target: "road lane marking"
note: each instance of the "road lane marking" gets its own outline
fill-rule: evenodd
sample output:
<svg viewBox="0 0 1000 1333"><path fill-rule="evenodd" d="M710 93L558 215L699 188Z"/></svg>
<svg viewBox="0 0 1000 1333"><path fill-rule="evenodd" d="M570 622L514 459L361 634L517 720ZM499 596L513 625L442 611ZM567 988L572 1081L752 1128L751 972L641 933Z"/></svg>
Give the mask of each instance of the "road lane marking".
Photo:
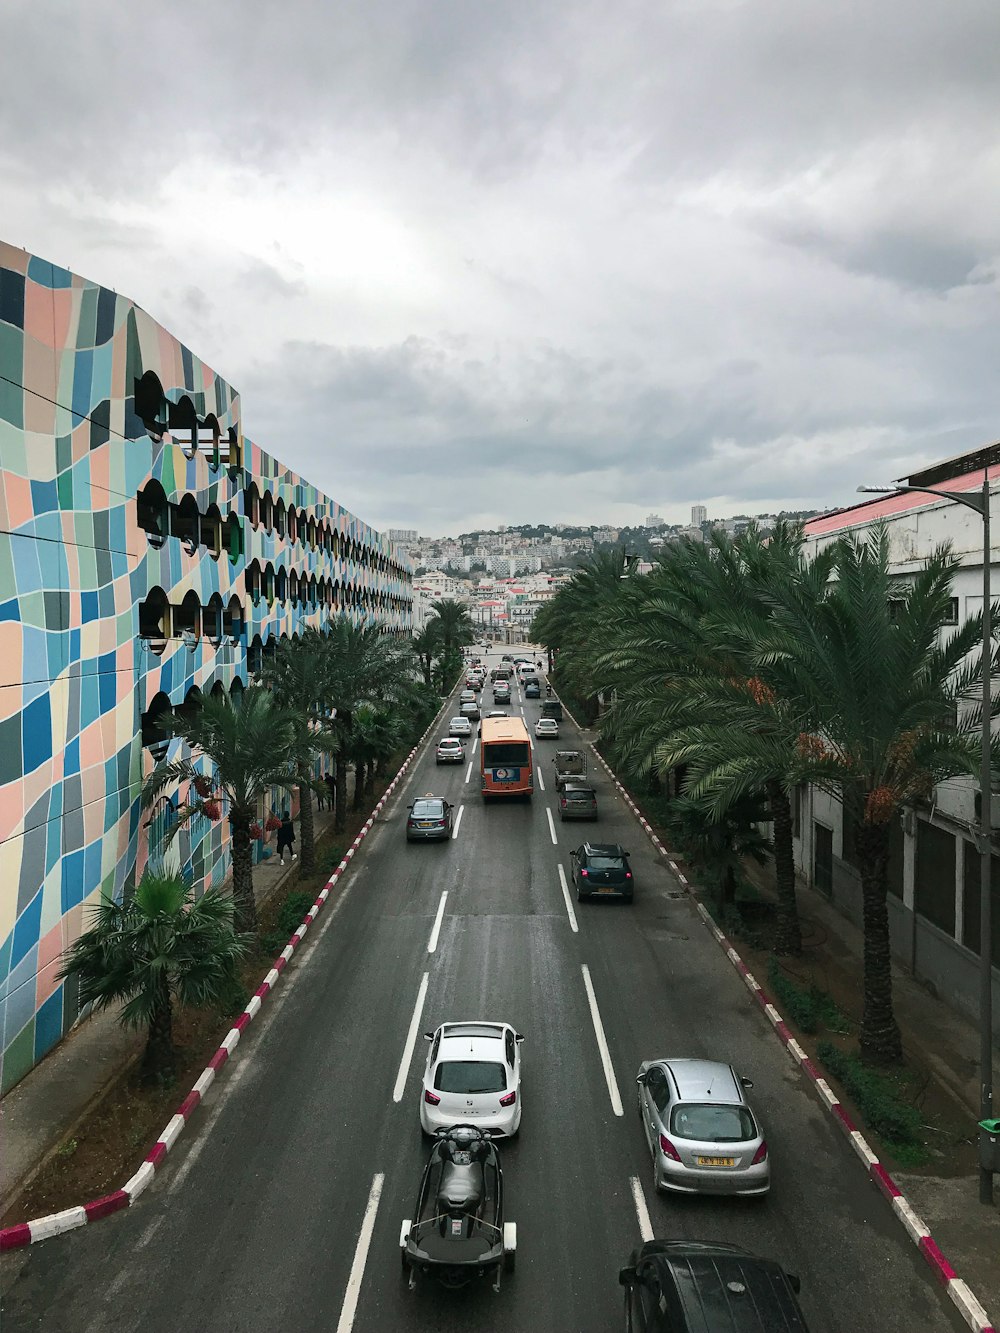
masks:
<svg viewBox="0 0 1000 1333"><path fill-rule="evenodd" d="M428 953L433 954L436 950L441 928L443 917L448 896L448 891L443 891L441 897L439 907L435 919L427 949Z"/></svg>
<svg viewBox="0 0 1000 1333"><path fill-rule="evenodd" d="M429 982L429 973L424 972L412 1016L396 1081L393 1092L393 1100L397 1103L401 1101L404 1091L409 1067L412 1057Z"/></svg>
<svg viewBox="0 0 1000 1333"><path fill-rule="evenodd" d="M467 769L466 775L464 781L466 784L470 781L473 765L473 760L470 759Z"/></svg>
<svg viewBox="0 0 1000 1333"><path fill-rule="evenodd" d="M384 1173L377 1173L373 1178L371 1189L358 1240L345 1294L344 1302L335 1333L351 1333L355 1317L367 1259L372 1237L384 1180Z"/></svg>
<svg viewBox="0 0 1000 1333"><path fill-rule="evenodd" d="M478 735L474 740L473 743L472 755L475 756L478 747L479 741Z"/></svg>
<svg viewBox="0 0 1000 1333"><path fill-rule="evenodd" d="M457 839L459 829L464 811L464 804L459 807L458 815L455 822L452 834L452 838L453 840Z"/></svg>
<svg viewBox="0 0 1000 1333"><path fill-rule="evenodd" d="M545 788L542 773L540 766L536 770L537 774L538 782L540 790L544 792Z"/></svg>
<svg viewBox="0 0 1000 1333"><path fill-rule="evenodd" d="M623 1107L598 1006L588 965L581 963L581 968L589 1006L612 1108L614 1114L620 1117L624 1114Z"/></svg>
<svg viewBox="0 0 1000 1333"><path fill-rule="evenodd" d="M557 867L562 891L571 928L574 933L578 933L578 925L576 915L571 900L563 866L560 863Z"/></svg>
<svg viewBox="0 0 1000 1333"><path fill-rule="evenodd" d="M550 834L553 845L558 845L557 837L554 825L551 809L546 806L546 814L549 826Z"/></svg>
<svg viewBox="0 0 1000 1333"><path fill-rule="evenodd" d="M654 1237L653 1230L643 1189L638 1177L632 1176L630 1182L641 1237L644 1242L651 1241Z"/></svg>

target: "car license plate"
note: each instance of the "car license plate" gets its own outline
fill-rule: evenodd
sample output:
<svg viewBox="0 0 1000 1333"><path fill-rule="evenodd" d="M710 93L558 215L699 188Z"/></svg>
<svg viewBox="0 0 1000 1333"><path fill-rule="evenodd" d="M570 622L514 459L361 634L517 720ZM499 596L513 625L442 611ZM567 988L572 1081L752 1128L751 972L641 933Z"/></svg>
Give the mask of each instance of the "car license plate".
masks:
<svg viewBox="0 0 1000 1333"><path fill-rule="evenodd" d="M615 886L606 885L604 886L598 886L597 891L600 893L612 893L616 892Z"/></svg>
<svg viewBox="0 0 1000 1333"><path fill-rule="evenodd" d="M699 1166L731 1167L735 1166L735 1158L730 1157L708 1156L697 1156L696 1161Z"/></svg>
<svg viewBox="0 0 1000 1333"><path fill-rule="evenodd" d="M433 827L433 823L430 821L418 821L417 827L424 829Z"/></svg>

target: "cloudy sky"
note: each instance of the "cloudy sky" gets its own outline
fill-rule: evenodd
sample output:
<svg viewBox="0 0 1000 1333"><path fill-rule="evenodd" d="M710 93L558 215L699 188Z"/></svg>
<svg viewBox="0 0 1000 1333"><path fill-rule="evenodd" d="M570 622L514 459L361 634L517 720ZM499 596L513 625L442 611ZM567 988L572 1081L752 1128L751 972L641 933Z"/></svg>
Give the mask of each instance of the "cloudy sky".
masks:
<svg viewBox="0 0 1000 1333"><path fill-rule="evenodd" d="M996 439L1000 314L1000 7L995 0L298 0L129 0L3 0L0 48L0 230L6 239L130 295L242 392L245 431L367 521L436 535L499 522L631 522L652 510L679 521L700 501L715 515L848 503L858 482L876 482Z"/></svg>

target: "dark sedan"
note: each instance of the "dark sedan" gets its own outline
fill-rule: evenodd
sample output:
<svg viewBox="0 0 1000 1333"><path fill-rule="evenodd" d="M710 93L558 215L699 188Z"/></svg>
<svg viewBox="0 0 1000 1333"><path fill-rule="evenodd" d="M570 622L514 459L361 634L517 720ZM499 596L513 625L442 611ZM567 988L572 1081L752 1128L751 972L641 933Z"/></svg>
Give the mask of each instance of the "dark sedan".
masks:
<svg viewBox="0 0 1000 1333"><path fill-rule="evenodd" d="M633 900L634 883L627 852L618 844L600 844L587 842L571 852L572 875L578 902L595 896L608 897L619 897L628 903Z"/></svg>
<svg viewBox="0 0 1000 1333"><path fill-rule="evenodd" d="M537 680L531 680L524 687L524 698L539 699L541 692L540 686Z"/></svg>
<svg viewBox="0 0 1000 1333"><path fill-rule="evenodd" d="M452 830L452 804L441 798L427 796L416 800L409 806L406 829L406 841L449 840Z"/></svg>

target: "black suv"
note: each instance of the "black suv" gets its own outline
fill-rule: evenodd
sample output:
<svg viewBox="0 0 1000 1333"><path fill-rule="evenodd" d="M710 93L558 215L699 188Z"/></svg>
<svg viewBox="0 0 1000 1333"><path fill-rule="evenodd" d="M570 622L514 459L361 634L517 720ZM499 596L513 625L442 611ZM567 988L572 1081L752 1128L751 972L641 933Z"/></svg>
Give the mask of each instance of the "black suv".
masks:
<svg viewBox="0 0 1000 1333"><path fill-rule="evenodd" d="M618 844L604 844L587 842L571 852L571 872L578 902L594 896L620 897L627 902L633 901L634 883L629 861L629 853Z"/></svg>
<svg viewBox="0 0 1000 1333"><path fill-rule="evenodd" d="M620 1281L625 1288L626 1332L631 1333L809 1333L797 1297L800 1279L784 1271L776 1262L758 1257L732 1244L676 1240L651 1240L632 1253L628 1266L620 1271Z"/></svg>

